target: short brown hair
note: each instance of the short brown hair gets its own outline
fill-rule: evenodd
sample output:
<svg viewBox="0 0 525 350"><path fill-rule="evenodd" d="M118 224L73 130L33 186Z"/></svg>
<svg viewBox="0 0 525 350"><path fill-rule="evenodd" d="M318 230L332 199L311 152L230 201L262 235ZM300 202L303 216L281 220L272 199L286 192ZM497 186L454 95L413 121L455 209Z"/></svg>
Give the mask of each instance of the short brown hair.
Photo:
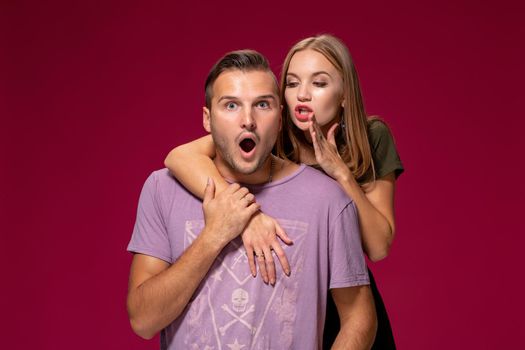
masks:
<svg viewBox="0 0 525 350"><path fill-rule="evenodd" d="M213 66L208 75L205 84L205 99L206 107L210 109L211 108L212 90L214 82L216 81L220 74L228 70L255 71L262 71L269 72L273 77L276 84L276 91L278 91L277 81L273 73L270 68L269 63L265 56L254 50L245 49L229 52L224 56Z"/></svg>

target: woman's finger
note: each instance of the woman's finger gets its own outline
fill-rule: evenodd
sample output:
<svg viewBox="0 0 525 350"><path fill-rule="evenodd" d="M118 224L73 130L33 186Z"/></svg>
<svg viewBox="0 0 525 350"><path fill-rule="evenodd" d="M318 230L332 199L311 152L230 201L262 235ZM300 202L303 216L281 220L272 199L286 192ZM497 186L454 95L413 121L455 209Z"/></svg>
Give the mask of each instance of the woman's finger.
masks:
<svg viewBox="0 0 525 350"><path fill-rule="evenodd" d="M259 269L260 274L265 284L269 282L268 274L266 268L265 257L263 252L260 248L259 250L255 249L255 255Z"/></svg>
<svg viewBox="0 0 525 350"><path fill-rule="evenodd" d="M275 227L276 231L275 233L284 243L289 244L287 245L293 244L293 240L289 237L279 224L279 223L275 221Z"/></svg>
<svg viewBox="0 0 525 350"><path fill-rule="evenodd" d="M339 125L338 123L335 123L329 130L327 134L327 139L329 143L333 146L337 147L335 139L335 133Z"/></svg>
<svg viewBox="0 0 525 350"><path fill-rule="evenodd" d="M249 265L250 271L253 277L256 277L257 273L256 265L255 261L255 257L253 253L254 252L254 248L250 245L245 243L244 246L246 253Z"/></svg>
<svg viewBox="0 0 525 350"><path fill-rule="evenodd" d="M314 130L318 138L319 144L320 146L324 146L323 143L324 139L325 141L324 135L320 127L320 126L315 117L315 115L312 115L311 119Z"/></svg>
<svg viewBox="0 0 525 350"><path fill-rule="evenodd" d="M268 274L268 280L271 285L275 285L276 279L276 273L275 264L271 250L270 246L263 248L264 255L266 266L266 270Z"/></svg>
<svg viewBox="0 0 525 350"><path fill-rule="evenodd" d="M275 253L281 265L284 272L287 276L289 276L291 271L289 263L285 253L281 246L278 244L276 244L272 246Z"/></svg>
<svg viewBox="0 0 525 350"><path fill-rule="evenodd" d="M311 130L310 129L310 133L312 140L314 151L315 154L318 162L319 162L319 158L321 157L321 148L319 144L319 142L317 138L317 134L315 131Z"/></svg>

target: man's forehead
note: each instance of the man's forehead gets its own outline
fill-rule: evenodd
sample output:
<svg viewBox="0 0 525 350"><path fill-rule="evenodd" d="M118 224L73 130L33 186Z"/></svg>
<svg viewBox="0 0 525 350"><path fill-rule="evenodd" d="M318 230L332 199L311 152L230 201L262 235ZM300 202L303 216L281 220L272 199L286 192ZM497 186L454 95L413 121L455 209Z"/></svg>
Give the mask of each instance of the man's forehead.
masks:
<svg viewBox="0 0 525 350"><path fill-rule="evenodd" d="M256 98L259 96L272 96L278 99L278 90L276 82L273 76L270 72L261 70L253 70L245 71L236 69L234 70L228 70L220 74L213 86L213 99L216 100L221 98L221 96L229 96L241 98Z"/></svg>

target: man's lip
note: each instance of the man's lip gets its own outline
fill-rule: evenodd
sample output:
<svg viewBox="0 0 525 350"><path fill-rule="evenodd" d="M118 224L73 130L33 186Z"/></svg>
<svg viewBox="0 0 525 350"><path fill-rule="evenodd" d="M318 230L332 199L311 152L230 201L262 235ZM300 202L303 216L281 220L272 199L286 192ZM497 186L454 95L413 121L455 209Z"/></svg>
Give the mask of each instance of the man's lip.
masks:
<svg viewBox="0 0 525 350"><path fill-rule="evenodd" d="M254 141L257 146L258 140L257 136L254 133L244 132L237 137L237 142L239 145L241 141L245 139L250 139Z"/></svg>
<svg viewBox="0 0 525 350"><path fill-rule="evenodd" d="M238 144L241 156L243 159L248 160L253 157L254 154L258 144L258 139L256 135L252 133L244 132L238 136L237 141L237 145ZM252 140L255 144L253 148L248 152L245 152L240 145L240 144L244 139L248 139Z"/></svg>

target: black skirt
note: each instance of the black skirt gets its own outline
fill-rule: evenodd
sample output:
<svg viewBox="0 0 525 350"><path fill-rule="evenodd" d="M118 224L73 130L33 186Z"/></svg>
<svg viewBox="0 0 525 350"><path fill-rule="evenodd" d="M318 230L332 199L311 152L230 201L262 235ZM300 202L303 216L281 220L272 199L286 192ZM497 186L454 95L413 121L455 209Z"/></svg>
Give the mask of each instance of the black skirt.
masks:
<svg viewBox="0 0 525 350"><path fill-rule="evenodd" d="M396 350L395 343L390 323L386 309L380 294L378 290L373 276L370 270L368 270L371 290L373 294L377 316L378 325L376 337L372 349L377 350ZM336 307L330 292L328 294L327 308L323 339L323 349L330 349L333 344L340 329L340 322Z"/></svg>

